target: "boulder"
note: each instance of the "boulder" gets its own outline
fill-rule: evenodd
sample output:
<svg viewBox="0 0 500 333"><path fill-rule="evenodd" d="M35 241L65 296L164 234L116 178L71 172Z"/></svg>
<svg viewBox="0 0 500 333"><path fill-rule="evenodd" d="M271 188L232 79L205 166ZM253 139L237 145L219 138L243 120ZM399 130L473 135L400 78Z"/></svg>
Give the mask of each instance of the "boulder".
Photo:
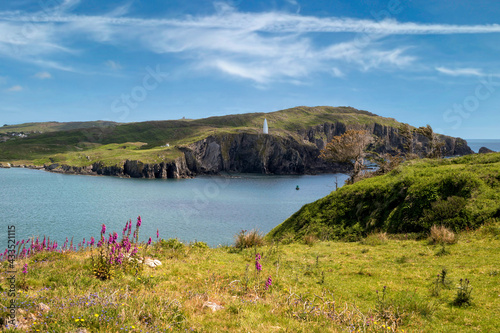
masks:
<svg viewBox="0 0 500 333"><path fill-rule="evenodd" d="M479 154L483 154L490 153L494 152L494 151L486 147L481 147L478 152Z"/></svg>

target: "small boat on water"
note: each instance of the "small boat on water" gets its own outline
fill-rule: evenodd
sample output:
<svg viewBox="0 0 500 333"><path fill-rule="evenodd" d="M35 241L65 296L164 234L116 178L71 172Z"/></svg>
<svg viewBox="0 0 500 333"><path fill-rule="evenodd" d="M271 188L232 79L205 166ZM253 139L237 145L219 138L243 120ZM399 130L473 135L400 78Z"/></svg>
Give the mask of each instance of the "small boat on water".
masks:
<svg viewBox="0 0 500 333"><path fill-rule="evenodd" d="M300 190L299 185L297 185L296 188L296 190Z"/></svg>

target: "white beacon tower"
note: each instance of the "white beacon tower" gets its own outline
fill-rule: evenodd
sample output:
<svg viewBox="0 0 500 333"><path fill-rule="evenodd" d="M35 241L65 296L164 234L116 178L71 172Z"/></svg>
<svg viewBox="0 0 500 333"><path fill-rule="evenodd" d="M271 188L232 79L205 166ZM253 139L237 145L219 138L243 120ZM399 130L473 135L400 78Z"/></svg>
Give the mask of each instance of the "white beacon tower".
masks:
<svg viewBox="0 0 500 333"><path fill-rule="evenodd" d="M267 119L265 118L263 126L263 134L268 134L268 128Z"/></svg>

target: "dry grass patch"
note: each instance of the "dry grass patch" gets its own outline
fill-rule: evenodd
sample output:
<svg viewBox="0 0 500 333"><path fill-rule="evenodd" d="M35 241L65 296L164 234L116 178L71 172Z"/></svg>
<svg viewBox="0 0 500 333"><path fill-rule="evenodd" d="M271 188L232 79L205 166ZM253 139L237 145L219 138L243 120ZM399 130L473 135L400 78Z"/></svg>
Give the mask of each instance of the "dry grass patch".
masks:
<svg viewBox="0 0 500 333"><path fill-rule="evenodd" d="M430 230L430 235L429 239L430 243L435 244L452 244L457 243L458 239L455 233L449 229L443 226L439 226L433 225Z"/></svg>
<svg viewBox="0 0 500 333"><path fill-rule="evenodd" d="M249 248L257 246L262 246L264 243L264 237L262 233L256 229L254 229L249 232L246 231L248 230L243 230L235 236L235 247L239 249Z"/></svg>

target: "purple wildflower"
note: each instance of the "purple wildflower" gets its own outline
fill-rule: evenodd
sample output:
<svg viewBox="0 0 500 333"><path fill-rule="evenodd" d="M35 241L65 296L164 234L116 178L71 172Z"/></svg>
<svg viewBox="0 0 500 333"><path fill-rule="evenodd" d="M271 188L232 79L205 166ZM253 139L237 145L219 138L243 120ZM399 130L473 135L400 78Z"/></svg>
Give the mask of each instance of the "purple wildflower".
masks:
<svg viewBox="0 0 500 333"><path fill-rule="evenodd" d="M265 284L265 290L268 290L269 288L272 284L272 280L271 276L269 276Z"/></svg>
<svg viewBox="0 0 500 333"><path fill-rule="evenodd" d="M123 257L123 253L119 253L118 257L116 259L116 263L118 264L122 264Z"/></svg>
<svg viewBox="0 0 500 333"><path fill-rule="evenodd" d="M156 232L157 238L158 240L159 236L159 230L157 228L157 234Z"/></svg>
<svg viewBox="0 0 500 333"><path fill-rule="evenodd" d="M106 230L106 228L105 224L102 224L101 234L103 234L101 235L105 234Z"/></svg>
<svg viewBox="0 0 500 333"><path fill-rule="evenodd" d="M25 274L29 273L28 272L28 264L26 263L25 262L22 273Z"/></svg>
<svg viewBox="0 0 500 333"><path fill-rule="evenodd" d="M132 251L131 256L135 256L133 255L137 254L138 250L139 249L135 246L133 250Z"/></svg>
<svg viewBox="0 0 500 333"><path fill-rule="evenodd" d="M255 259L255 266L257 271L260 272L262 270L262 266L259 261L261 259L261 255L258 253L257 252Z"/></svg>
<svg viewBox="0 0 500 333"><path fill-rule="evenodd" d="M255 265L256 267L256 269L259 273L262 269L262 266L259 261L256 261Z"/></svg>
<svg viewBox="0 0 500 333"><path fill-rule="evenodd" d="M139 228L141 225L142 221L140 216L138 216L137 221L136 227Z"/></svg>
<svg viewBox="0 0 500 333"><path fill-rule="evenodd" d="M151 237L150 236L147 244L148 245L150 245L152 241Z"/></svg>
<svg viewBox="0 0 500 333"><path fill-rule="evenodd" d="M95 241L94 237L91 237L90 244L92 247L94 245Z"/></svg>
<svg viewBox="0 0 500 333"><path fill-rule="evenodd" d="M127 231L128 227L128 222L129 224L128 220L122 232L123 237L124 236L126 231Z"/></svg>

